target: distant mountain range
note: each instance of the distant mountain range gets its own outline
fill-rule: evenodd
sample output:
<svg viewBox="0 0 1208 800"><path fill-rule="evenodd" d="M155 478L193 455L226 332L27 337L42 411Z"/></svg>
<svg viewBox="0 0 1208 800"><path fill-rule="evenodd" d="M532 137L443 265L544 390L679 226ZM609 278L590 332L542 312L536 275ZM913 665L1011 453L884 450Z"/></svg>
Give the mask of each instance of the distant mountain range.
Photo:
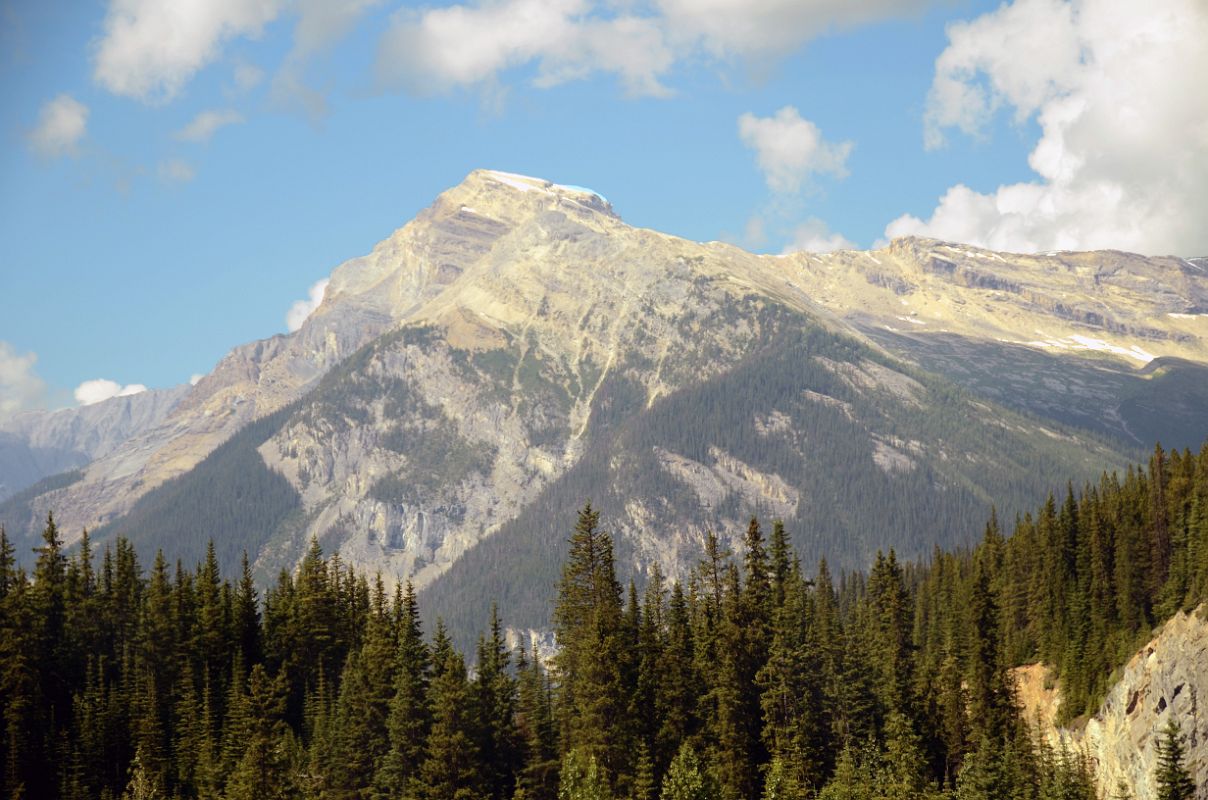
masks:
<svg viewBox="0 0 1208 800"><path fill-rule="evenodd" d="M196 385L45 415L0 428L0 480L10 487L0 519L27 552L46 512L53 509L70 542L87 526L101 540L124 533L144 550L195 561L212 537L228 569L246 548L264 580L295 563L313 536L348 563L423 587L429 608L463 631L479 624L491 599L519 626L541 627L574 511L588 498L602 509L628 571L640 574L655 563L673 575L695 560L708 528L732 542L752 513L785 519L800 552L849 568L864 566L879 547L912 556L976 537L993 505L1005 516L1029 508L1072 475L1088 479L1132 462L1155 444L1197 447L1208 433L1208 262L1111 252L1016 255L921 239L901 239L875 251L759 256L724 243L697 243L626 225L598 193L504 173L477 170L369 253L334 270L323 301L299 331L238 347Z"/></svg>

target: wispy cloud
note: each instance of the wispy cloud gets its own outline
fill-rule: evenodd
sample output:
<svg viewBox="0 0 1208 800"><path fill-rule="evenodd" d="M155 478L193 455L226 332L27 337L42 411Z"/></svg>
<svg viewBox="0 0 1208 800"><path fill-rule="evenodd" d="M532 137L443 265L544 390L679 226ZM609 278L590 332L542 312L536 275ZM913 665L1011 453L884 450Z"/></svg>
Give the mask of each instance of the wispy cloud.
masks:
<svg viewBox="0 0 1208 800"><path fill-rule="evenodd" d="M169 183L186 183L194 179L196 175L196 170L191 164L179 159L168 159L159 164L157 171L160 180Z"/></svg>
<svg viewBox="0 0 1208 800"><path fill-rule="evenodd" d="M34 151L45 158L53 158L78 155L78 144L86 135L89 110L86 106L67 94L61 94L44 104L40 112L38 124L28 135L29 144Z"/></svg>
<svg viewBox="0 0 1208 800"><path fill-rule="evenodd" d="M183 141L204 143L209 141L218 130L224 127L244 122L244 117L238 112L232 109L214 109L200 112L185 126L173 134L174 138Z"/></svg>
<svg viewBox="0 0 1208 800"><path fill-rule="evenodd" d="M799 251L823 253L847 249L855 249L856 245L841 234L830 230L828 225L820 219L811 218L796 226L793 231L791 239L782 252L786 254Z"/></svg>
<svg viewBox="0 0 1208 800"><path fill-rule="evenodd" d="M20 353L10 343L0 340L0 420L7 418L16 413L41 407L45 401L47 389L46 384L35 372L37 357L34 352Z"/></svg>
<svg viewBox="0 0 1208 800"><path fill-rule="evenodd" d="M235 88L239 93L246 93L257 87L264 79L264 71L256 65L245 62L240 62L235 65L233 72L233 77Z"/></svg>

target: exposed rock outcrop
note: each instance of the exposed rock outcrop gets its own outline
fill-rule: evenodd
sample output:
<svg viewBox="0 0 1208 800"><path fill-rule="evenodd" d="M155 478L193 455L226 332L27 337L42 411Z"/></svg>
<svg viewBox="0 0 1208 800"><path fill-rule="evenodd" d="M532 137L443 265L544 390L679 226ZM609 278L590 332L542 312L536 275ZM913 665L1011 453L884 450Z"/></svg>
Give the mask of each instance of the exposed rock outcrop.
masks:
<svg viewBox="0 0 1208 800"><path fill-rule="evenodd" d="M1044 666L1034 665L1017 670L1019 696L1028 719L1039 723L1048 739L1055 744L1064 744L1089 756L1102 794L1109 797L1119 783L1129 786L1137 800L1153 800L1158 796L1154 778L1157 755L1156 745L1169 719L1174 719L1186 737L1187 763L1198 788L1197 798L1208 798L1208 607L1203 607L1196 613L1180 613L1163 625L1154 638L1131 658L1096 714L1079 730L1058 728L1053 724L1060 701L1059 686L1052 686Z"/></svg>
<svg viewBox="0 0 1208 800"><path fill-rule="evenodd" d="M704 528L753 513L797 518L819 554L876 530L868 498L850 496L854 486L876 486L877 498L932 497L926 514L902 511L892 526L909 528L902 552L921 552L988 508L1003 487L1041 481L1034 464L1060 467L1063 479L1124 464L1124 451L970 404L890 355L914 357L913 338L869 348L869 331L908 331L912 337L963 336L984 343L1002 339L1026 348L1143 361L1151 355L1208 361L1208 277L1186 262L1113 253L1017 256L910 238L876 251L760 256L723 243L699 243L627 226L595 192L505 173L477 170L364 256L336 267L321 303L298 331L235 348L164 417L86 466L82 480L37 497L32 520L54 509L67 536L123 518L144 495L194 467L253 420L297 403L300 410L257 446L258 466L282 476L300 499L260 565L268 571L289 563L312 535L358 566L425 584L521 514L561 480L590 466L597 483L633 473L665 485L632 487L636 499L616 528L640 558L669 564L692 551ZM654 415L662 402L692 387L704 387L682 414L711 413L714 430L671 446L665 439L692 421ZM616 452L608 451L611 433L649 411L653 418ZM741 368L759 391L716 382ZM850 556L860 564L876 547L863 540ZM784 393L767 407L756 407L772 385ZM820 352L830 333L849 343ZM819 342L789 340L809 326ZM658 542L641 531L662 526ZM585 452L606 461L583 466ZM927 416L946 403L945 419Z"/></svg>
<svg viewBox="0 0 1208 800"><path fill-rule="evenodd" d="M166 389L157 389L109 399L92 405L48 411L27 412L0 422L0 500L50 475L78 468L116 451L132 438L154 427L167 417L191 388L183 385Z"/></svg>

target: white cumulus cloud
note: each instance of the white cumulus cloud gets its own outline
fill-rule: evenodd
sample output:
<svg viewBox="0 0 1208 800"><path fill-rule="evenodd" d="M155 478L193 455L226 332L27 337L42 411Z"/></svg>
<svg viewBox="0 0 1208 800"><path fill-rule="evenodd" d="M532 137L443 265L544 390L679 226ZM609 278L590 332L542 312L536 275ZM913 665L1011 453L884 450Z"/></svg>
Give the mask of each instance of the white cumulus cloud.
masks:
<svg viewBox="0 0 1208 800"><path fill-rule="evenodd" d="M979 136L997 111L1011 110L1016 120L1036 119L1042 132L1027 162L1038 178L983 192L962 184L949 188L927 220L906 214L887 225L887 237L916 234L1015 251L1116 248L1150 254L1208 252L1208 95L1202 80L1208 73L1208 5L1201 0L1157 0L1142 5L1128 0L1016 0L972 21L948 28L949 45L939 57L925 115L925 143L939 147L948 128Z"/></svg>
<svg viewBox="0 0 1208 800"><path fill-rule="evenodd" d="M90 405L116 397L130 396L147 391L147 387L142 384L136 384L122 385L114 381L106 379L95 379L82 382L74 391L74 396L79 405Z"/></svg>
<svg viewBox="0 0 1208 800"><path fill-rule="evenodd" d="M479 0L420 10L404 9L395 14L379 45L378 70L382 83L424 95L460 87L492 87L505 70L527 65L536 65L535 86L548 87L602 73L616 75L629 95L665 96L671 93L664 79L678 63L735 57L757 61L783 56L826 31L905 13L931 5L934 0L810 0L656 0L646 3L611 0Z"/></svg>
<svg viewBox="0 0 1208 800"><path fill-rule="evenodd" d="M849 249L856 249L856 245L841 234L830 230L825 222L816 218L811 218L796 226L792 234L792 238L782 252L786 254L800 251L818 253L825 253Z"/></svg>
<svg viewBox="0 0 1208 800"><path fill-rule="evenodd" d="M297 331L303 324L309 315L319 306L322 301L329 282L328 277L318 281L310 287L307 299L295 301L286 314L286 321L289 332Z"/></svg>
<svg viewBox="0 0 1208 800"><path fill-rule="evenodd" d="M244 122L243 116L238 112L232 109L205 110L199 113L185 126L173 134L176 139L184 141L197 142L208 142L217 131L223 127Z"/></svg>
<svg viewBox="0 0 1208 800"><path fill-rule="evenodd" d="M102 34L96 44L94 58L94 79L111 92L150 102L171 100L197 71L216 59L227 41L235 37L257 37L264 25L277 17L284 5L281 0L109 0Z"/></svg>
<svg viewBox="0 0 1208 800"><path fill-rule="evenodd" d="M52 158L68 155L77 155L78 145L86 133L89 110L86 106L67 94L61 94L42 105L37 126L28 135L28 141L33 150L43 157Z"/></svg>
<svg viewBox="0 0 1208 800"><path fill-rule="evenodd" d="M749 113L742 114L738 119L739 134L744 144L755 152L757 163L770 189L777 193L792 194L799 192L812 174L828 174L841 178L847 175L846 161L853 147L851 142L828 143L815 123L801 117L799 111L791 106L785 106L770 117L761 118Z"/></svg>
<svg viewBox="0 0 1208 800"><path fill-rule="evenodd" d="M35 372L37 357L35 353L19 353L10 343L0 340L0 421L19 412L39 408L44 404L47 387L45 383Z"/></svg>

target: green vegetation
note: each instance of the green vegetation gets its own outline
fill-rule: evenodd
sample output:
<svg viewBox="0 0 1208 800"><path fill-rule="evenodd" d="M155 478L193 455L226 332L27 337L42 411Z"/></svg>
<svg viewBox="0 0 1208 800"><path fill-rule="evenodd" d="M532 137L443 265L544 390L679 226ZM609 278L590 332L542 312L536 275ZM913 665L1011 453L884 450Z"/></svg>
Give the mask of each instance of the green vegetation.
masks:
<svg viewBox="0 0 1208 800"><path fill-rule="evenodd" d="M293 404L250 423L209 455L193 469L144 495L124 517L93 530L93 539L104 543L120 536L130 541L145 558L164 548L189 564L204 557L206 540L213 542L220 568L227 572L238 568L242 551L255 553L270 539L276 528L301 507L300 497L284 476L268 468L257 450L297 408Z"/></svg>
<svg viewBox="0 0 1208 800"><path fill-rule="evenodd" d="M0 525L20 536L20 532L35 529L37 521L32 501L44 494L70 486L83 478L84 473L80 469L55 475L49 476L9 497L0 503ZM23 553L19 555L19 562L25 563L27 554Z"/></svg>
<svg viewBox="0 0 1208 800"><path fill-rule="evenodd" d="M579 460L499 530L456 561L423 595L430 621L442 616L461 646L469 646L494 600L507 609L514 625L536 628L548 625L560 560L566 555L564 532L574 525L574 509L587 497L608 517L621 518L630 504L640 503L651 516L651 532L714 529L767 510L749 507L736 491L712 506L706 506L694 489L660 462L660 449L713 467L718 450L767 475L776 475L799 494L796 514L783 519L806 564L825 556L838 568L852 570L868 566L880 547L891 546L908 558L926 557L935 545L952 548L968 545L993 506L1011 517L1030 508L1073 476L1080 482L1127 463L1118 450L1089 435L1042 431L1036 420L978 404L970 395L925 373L914 372L848 337L832 333L776 306L750 311L751 328L759 332L748 353L723 373L695 382L648 405L647 387L631 363L616 364L594 395L587 443ZM862 386L844 374L862 364L890 369L918 383L913 400L880 385ZM912 468L887 471L873 459L881 443L869 431L897 444ZM634 540L621 536L616 543L621 580L632 573ZM783 428L770 434L760 424L778 414ZM643 586L647 575L632 575Z"/></svg>
<svg viewBox="0 0 1208 800"><path fill-rule="evenodd" d="M1195 783L1189 774L1185 761L1184 739L1178 723L1170 718L1158 744L1158 761L1156 779L1158 791L1157 800L1193 800L1196 789Z"/></svg>
<svg viewBox="0 0 1208 800"><path fill-rule="evenodd" d="M977 548L935 554L927 564L901 564L894 553L878 554L870 571L833 579L825 560L808 577L779 522L768 537L752 518L736 556L710 536L702 559L685 581L669 583L654 569L643 593L619 581L613 542L591 505L581 509L566 545L554 602L559 651L547 669L534 652L508 649L497 612L477 644L472 671L441 623L425 638L415 592L361 576L312 545L295 573L283 572L261 600L245 558L237 579L223 580L213 544L193 569L158 556L145 572L129 540L114 538L95 563L91 541L65 555L53 518L48 519L31 576L16 566L12 545L0 530L0 796L84 798L404 798L408 800L737 800L741 798L853 800L980 799L1094 800L1089 765L1072 753L1050 750L1035 739L1019 714L1010 669L1037 656L1056 664L1068 698L1065 718L1089 709L1132 642L1164 617L1208 598L1208 446L1199 455L1155 450L1147 469L1109 478L1020 518L1007 538L992 517ZM1155 779L1163 800L1195 796L1179 731L1172 725L1161 739Z"/></svg>

